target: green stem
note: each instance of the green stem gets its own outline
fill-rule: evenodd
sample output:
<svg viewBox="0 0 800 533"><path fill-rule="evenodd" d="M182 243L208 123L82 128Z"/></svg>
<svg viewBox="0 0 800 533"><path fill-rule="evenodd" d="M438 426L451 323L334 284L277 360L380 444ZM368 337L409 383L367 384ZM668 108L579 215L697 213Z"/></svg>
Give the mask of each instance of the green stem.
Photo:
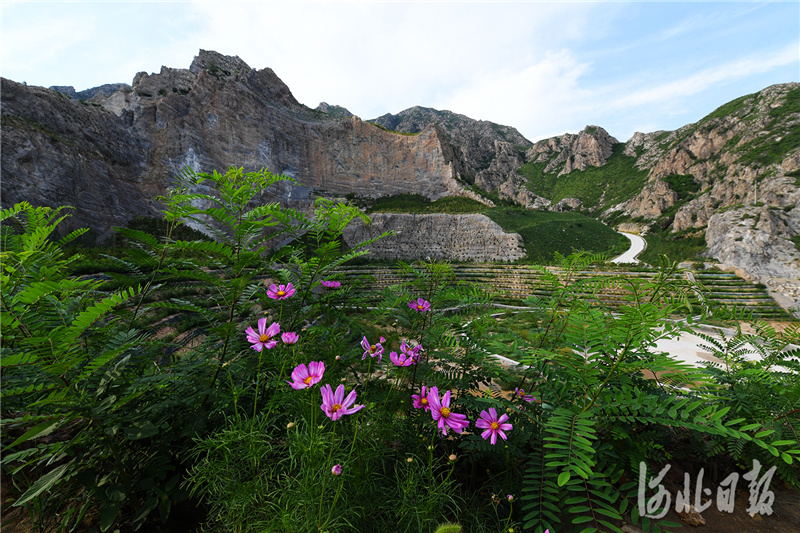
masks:
<svg viewBox="0 0 800 533"><path fill-rule="evenodd" d="M333 433L332 438L328 456L325 462L325 468L323 472L323 482L318 514L318 517L321 516L322 510L322 506L324 502L325 498L325 488L328 475L328 469L330 465L330 461L332 456L333 449L335 446L335 434L336 424L334 421L333 428ZM318 529L322 530L322 529L328 520L327 518L325 524L321 525L321 527L318 522ZM330 517L330 512L332 512L333 505L335 505L335 501L334 501L329 512L328 518Z"/></svg>

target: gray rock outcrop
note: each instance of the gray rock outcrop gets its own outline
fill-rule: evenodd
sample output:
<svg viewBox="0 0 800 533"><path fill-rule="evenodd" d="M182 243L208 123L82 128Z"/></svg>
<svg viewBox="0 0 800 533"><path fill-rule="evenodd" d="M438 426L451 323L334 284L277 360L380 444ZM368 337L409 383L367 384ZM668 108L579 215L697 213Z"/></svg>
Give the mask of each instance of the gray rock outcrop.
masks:
<svg viewBox="0 0 800 533"><path fill-rule="evenodd" d="M411 260L423 258L464 261L513 261L526 256L522 237L516 233L505 233L500 226L484 215L478 214L455 215L443 214L408 214L374 213L370 215L371 224L367 226L359 220L349 225L344 234L345 242L350 246L389 231L396 232L396 235L384 238L369 246L371 258Z"/></svg>

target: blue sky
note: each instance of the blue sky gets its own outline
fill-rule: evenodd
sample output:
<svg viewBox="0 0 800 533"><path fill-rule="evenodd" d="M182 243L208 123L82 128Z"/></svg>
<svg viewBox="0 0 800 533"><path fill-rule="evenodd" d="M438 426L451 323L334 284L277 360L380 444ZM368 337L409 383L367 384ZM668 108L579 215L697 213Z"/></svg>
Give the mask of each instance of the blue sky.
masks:
<svg viewBox="0 0 800 533"><path fill-rule="evenodd" d="M601 126L623 142L637 131L671 130L696 121L724 103L776 83L800 82L800 1L777 2L349 2L17 2L1 0L0 71L3 77L37 86L71 85L80 90L111 82L131 82L137 71L158 72L161 66L186 69L201 48L239 56L253 68L272 68L302 103L315 108L321 101L344 106L365 120L418 105L451 111L515 127L531 141L578 130L589 124Z"/></svg>

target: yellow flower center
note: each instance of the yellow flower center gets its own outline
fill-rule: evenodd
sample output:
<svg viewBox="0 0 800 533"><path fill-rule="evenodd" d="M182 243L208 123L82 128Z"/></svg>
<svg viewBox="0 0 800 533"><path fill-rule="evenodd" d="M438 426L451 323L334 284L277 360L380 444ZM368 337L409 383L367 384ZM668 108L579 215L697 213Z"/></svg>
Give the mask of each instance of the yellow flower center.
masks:
<svg viewBox="0 0 800 533"><path fill-rule="evenodd" d="M335 404L331 407L331 411L335 413L336 412L341 409L342 409L342 405L340 404Z"/></svg>
<svg viewBox="0 0 800 533"><path fill-rule="evenodd" d="M423 405L428 405L428 401L427 398L424 397L420 399L420 403Z"/></svg>
<svg viewBox="0 0 800 533"><path fill-rule="evenodd" d="M424 309L424 306L420 304L417 304L417 309L420 310Z"/></svg>
<svg viewBox="0 0 800 533"><path fill-rule="evenodd" d="M449 417L451 413L450 409L446 407L442 407L440 410L440 415L445 418L447 418Z"/></svg>
<svg viewBox="0 0 800 533"><path fill-rule="evenodd" d="M499 430L500 427L498 423L496 422L492 422L490 426L492 430Z"/></svg>
<svg viewBox="0 0 800 533"><path fill-rule="evenodd" d="M306 378L302 381L307 385L309 385L312 379L312 376L310 376Z"/></svg>
<svg viewBox="0 0 800 533"><path fill-rule="evenodd" d="M280 297L280 296L284 296L286 293L286 292L282 290L278 290L276 294Z"/></svg>
<svg viewBox="0 0 800 533"><path fill-rule="evenodd" d="M259 337L259 342L264 343L270 340L270 336L266 334L261 334Z"/></svg>
<svg viewBox="0 0 800 533"><path fill-rule="evenodd" d="M376 351L377 347L375 345L371 345L370 348L370 353L374 353Z"/></svg>

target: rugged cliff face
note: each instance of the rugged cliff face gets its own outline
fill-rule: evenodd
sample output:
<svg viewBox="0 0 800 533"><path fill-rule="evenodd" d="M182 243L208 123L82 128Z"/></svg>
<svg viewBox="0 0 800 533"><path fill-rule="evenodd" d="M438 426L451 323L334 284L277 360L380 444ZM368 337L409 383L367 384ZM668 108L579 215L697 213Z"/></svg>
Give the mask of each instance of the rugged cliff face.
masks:
<svg viewBox="0 0 800 533"><path fill-rule="evenodd" d="M785 293L792 293L800 304L800 251L795 243L800 233L800 179L800 83L770 86L759 93L742 97L726 104L698 122L675 131L635 135L627 144L625 152L638 155L637 166L648 171L649 180L643 191L621 207L631 216L654 222L675 232L705 231L707 255L723 263L742 268L755 278Z"/></svg>
<svg viewBox="0 0 800 533"><path fill-rule="evenodd" d="M77 213L62 225L65 232L87 226L95 229L97 237L102 240L112 235L111 226L125 224L134 214L154 216L156 212L151 196L144 194L145 186L143 180L151 144L126 127L116 116L104 108L74 101L55 91L39 87L25 86L2 78L2 206L6 207L23 200L39 205L58 206L68 204L76 207Z"/></svg>
<svg viewBox="0 0 800 533"><path fill-rule="evenodd" d="M371 258L390 259L425 258L466 261L512 261L525 257L526 253L522 237L518 233L506 234L499 225L484 215L480 214L453 215L443 214L427 214L423 215L382 213L374 213L369 216L372 222L368 227L359 222L348 227L344 235L345 241L349 246L378 236L387 231L395 232L392 236L386 237L369 246Z"/></svg>
<svg viewBox="0 0 800 533"><path fill-rule="evenodd" d="M524 151L533 144L519 133L515 128L486 121L477 120L449 111L442 111L417 106L403 111L395 115L387 114L370 121L390 130L407 133L419 133L431 124L439 126L446 134L446 138L453 150L456 163L456 170L464 180L491 192L497 188L493 186L486 187L487 183L501 183L507 180L523 162Z"/></svg>
<svg viewBox="0 0 800 533"><path fill-rule="evenodd" d="M636 133L627 143L620 143L599 126L587 126L582 132L531 143L513 128L420 106L365 122L342 107L321 103L315 110L300 104L272 69L254 70L240 59L202 50L187 70L163 67L159 73L137 73L131 85L113 84L77 93L70 87L47 89L2 80L2 205L6 206L23 200L46 205L75 205L76 213L66 228L89 226L101 241L135 215L157 215L153 199L164 192L184 166L207 172L233 165L291 175L298 184L276 187L269 197L299 209L308 209L316 196L419 194L434 200L444 196L466 196L491 204L474 190L534 209L578 209L633 227L683 234L705 234L708 256L744 269L760 281L793 285L800 276L800 155L800 83L777 85L729 102L698 122L671 132ZM439 220L448 230L430 230L445 242L463 223ZM454 243L451 257L460 258Z"/></svg>
<svg viewBox="0 0 800 533"><path fill-rule="evenodd" d="M308 206L315 195L342 196L356 190L360 195L377 196L412 192L433 199L451 195L479 197L458 180L456 157L437 125L426 126L418 135L402 135L389 132L354 117L342 119L301 105L271 69L253 70L240 59L202 50L188 70L163 67L158 74L137 73L131 86L107 96L98 91L89 104L71 100L52 90L24 86L3 79L3 206L22 200L51 205L72 204L78 208L73 223L92 227L101 238L109 234L110 226L122 224L135 215L156 213L148 200L162 193L185 165L199 171L222 170L233 164L247 170L264 168L296 178L299 186L274 191L278 199Z"/></svg>

